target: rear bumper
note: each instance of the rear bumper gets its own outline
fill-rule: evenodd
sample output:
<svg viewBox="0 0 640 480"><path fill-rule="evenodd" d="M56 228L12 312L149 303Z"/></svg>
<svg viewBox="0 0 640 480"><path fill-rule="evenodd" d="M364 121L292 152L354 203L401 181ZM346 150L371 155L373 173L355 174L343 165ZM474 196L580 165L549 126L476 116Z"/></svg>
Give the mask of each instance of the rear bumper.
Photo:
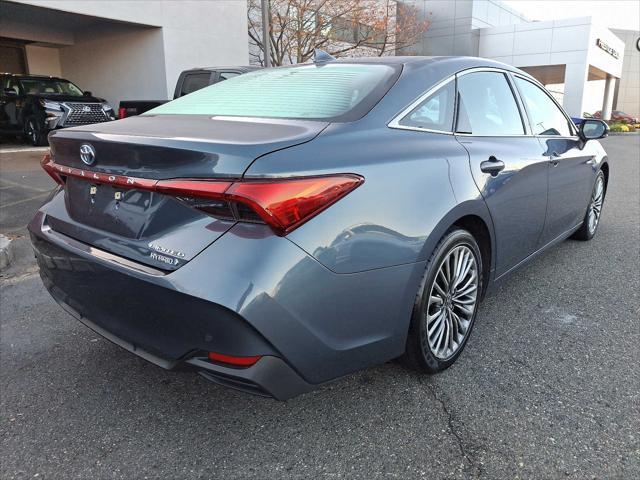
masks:
<svg viewBox="0 0 640 480"><path fill-rule="evenodd" d="M310 390L314 387L307 382L286 363L268 341L238 315L221 306L125 275L84 257L83 252L88 255L99 255L100 251L87 252L80 243L63 235L40 230L40 234L30 233L44 285L55 300L70 314L97 333L123 348L156 365L169 370L195 370L206 378L219 384L251 393L284 400ZM239 356L263 356L256 364L247 368L237 368L211 362L206 355L210 351L232 353ZM148 268L144 273L151 274Z"/></svg>
<svg viewBox="0 0 640 480"><path fill-rule="evenodd" d="M392 359L402 354L415 293L424 268L424 264L409 264L351 274L334 274L289 240L275 236L265 225L237 224L178 270L163 272L92 247L47 228L46 217L52 202L42 207L29 226L43 281L52 296L78 319L122 347L164 368L193 368L215 382L247 391L285 399L357 370ZM209 362L207 351L238 356L262 356L256 364L247 368L233 368Z"/></svg>

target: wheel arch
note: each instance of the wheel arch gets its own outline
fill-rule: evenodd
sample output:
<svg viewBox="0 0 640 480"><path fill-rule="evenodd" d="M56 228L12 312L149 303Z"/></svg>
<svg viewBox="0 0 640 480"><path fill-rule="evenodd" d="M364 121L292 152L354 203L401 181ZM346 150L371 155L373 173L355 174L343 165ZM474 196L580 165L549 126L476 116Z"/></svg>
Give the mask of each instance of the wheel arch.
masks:
<svg viewBox="0 0 640 480"><path fill-rule="evenodd" d="M493 245L492 238L489 228L485 221L479 215L466 215L456 220L453 227L459 227L470 232L475 239L481 252L483 271L483 278L481 299L485 295L491 274L493 257L492 246Z"/></svg>
<svg viewBox="0 0 640 480"><path fill-rule="evenodd" d="M483 280L482 297L486 292L491 282L495 266L496 250L493 223L488 209L483 199L475 199L459 204L446 214L434 229L425 243L421 260L428 260L437 244L444 235L453 228L461 228L470 232L474 237L481 251L483 267Z"/></svg>

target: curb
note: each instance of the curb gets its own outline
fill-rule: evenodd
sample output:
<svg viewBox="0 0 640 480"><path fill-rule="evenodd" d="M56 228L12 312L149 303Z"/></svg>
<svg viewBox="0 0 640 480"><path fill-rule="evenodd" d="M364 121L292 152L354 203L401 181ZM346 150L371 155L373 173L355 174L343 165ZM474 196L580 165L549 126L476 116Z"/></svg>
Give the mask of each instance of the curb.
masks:
<svg viewBox="0 0 640 480"><path fill-rule="evenodd" d="M0 269L3 269L10 265L13 259L13 255L12 240L5 236L0 233Z"/></svg>

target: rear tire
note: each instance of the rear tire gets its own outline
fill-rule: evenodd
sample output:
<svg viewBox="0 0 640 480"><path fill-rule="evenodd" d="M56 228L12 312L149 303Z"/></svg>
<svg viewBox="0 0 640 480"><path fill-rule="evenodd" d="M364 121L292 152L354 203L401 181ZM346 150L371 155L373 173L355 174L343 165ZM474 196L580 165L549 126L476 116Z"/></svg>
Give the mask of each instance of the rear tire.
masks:
<svg viewBox="0 0 640 480"><path fill-rule="evenodd" d="M48 146L48 141L46 133L42 127L37 120L37 116L30 116L25 120L25 124L24 131L25 140L30 143L34 146Z"/></svg>
<svg viewBox="0 0 640 480"><path fill-rule="evenodd" d="M606 190L605 178L603 172L599 171L597 175L584 219L582 224L578 230L571 236L574 239L585 241L591 240L594 237L598 227L602 211Z"/></svg>
<svg viewBox="0 0 640 480"><path fill-rule="evenodd" d="M444 370L453 364L462 352L474 325L483 286L483 267L481 254L475 238L466 230L456 228L451 230L440 240L427 264L425 272L417 294L408 334L405 353L402 358L403 362L415 370L428 373L434 373Z"/></svg>

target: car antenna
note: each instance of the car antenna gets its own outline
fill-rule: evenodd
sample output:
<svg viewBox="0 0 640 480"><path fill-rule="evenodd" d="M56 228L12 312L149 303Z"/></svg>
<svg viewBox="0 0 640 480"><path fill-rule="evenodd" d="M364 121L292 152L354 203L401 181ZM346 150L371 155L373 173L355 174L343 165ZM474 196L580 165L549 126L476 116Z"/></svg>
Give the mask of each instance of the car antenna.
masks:
<svg viewBox="0 0 640 480"><path fill-rule="evenodd" d="M336 58L325 51L320 49L315 48L317 49L314 49L314 58L313 62L317 64L319 63L323 63L331 61L336 60Z"/></svg>

